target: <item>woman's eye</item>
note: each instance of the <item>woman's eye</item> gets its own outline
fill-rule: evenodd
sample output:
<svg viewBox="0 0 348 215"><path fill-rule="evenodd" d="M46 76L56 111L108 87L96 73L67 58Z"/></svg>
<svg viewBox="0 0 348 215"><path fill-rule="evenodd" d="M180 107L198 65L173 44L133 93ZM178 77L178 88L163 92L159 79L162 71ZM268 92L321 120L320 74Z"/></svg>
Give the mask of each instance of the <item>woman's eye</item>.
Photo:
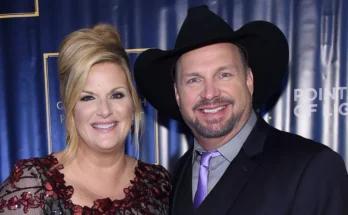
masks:
<svg viewBox="0 0 348 215"><path fill-rule="evenodd" d="M124 97L124 94L122 93L114 93L111 98L118 99L119 99Z"/></svg>
<svg viewBox="0 0 348 215"><path fill-rule="evenodd" d="M89 101L94 99L94 97L90 96L82 96L84 97L80 98L80 101Z"/></svg>

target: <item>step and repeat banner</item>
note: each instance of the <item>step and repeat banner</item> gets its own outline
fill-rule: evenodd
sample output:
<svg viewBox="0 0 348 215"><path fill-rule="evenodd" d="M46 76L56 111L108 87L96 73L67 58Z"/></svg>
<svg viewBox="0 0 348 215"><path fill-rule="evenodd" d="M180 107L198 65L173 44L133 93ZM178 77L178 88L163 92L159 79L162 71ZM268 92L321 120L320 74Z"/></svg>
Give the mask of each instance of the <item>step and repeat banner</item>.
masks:
<svg viewBox="0 0 348 215"><path fill-rule="evenodd" d="M0 5L0 181L5 180L14 164L19 159L42 156L61 150L65 147L65 115L59 93L57 62L59 46L64 37L73 31L85 27L89 27L102 22L111 24L119 30L121 38L133 65L138 54L149 48L171 49L174 45L177 34L190 7L205 4L227 21L236 30L244 24L254 20L266 20L278 25L288 39L290 47L290 61L288 69L288 77L281 96L263 116L268 123L279 129L297 134L317 141L330 147L337 152L348 162L348 91L347 77L348 47L348 1L344 0L213 0L64 0L1 0ZM144 109L145 127L140 149L140 160L152 163L160 163L171 171L178 158L192 145L192 137L188 127L159 113L141 96ZM130 137L127 142L126 153L133 155L133 145Z"/></svg>

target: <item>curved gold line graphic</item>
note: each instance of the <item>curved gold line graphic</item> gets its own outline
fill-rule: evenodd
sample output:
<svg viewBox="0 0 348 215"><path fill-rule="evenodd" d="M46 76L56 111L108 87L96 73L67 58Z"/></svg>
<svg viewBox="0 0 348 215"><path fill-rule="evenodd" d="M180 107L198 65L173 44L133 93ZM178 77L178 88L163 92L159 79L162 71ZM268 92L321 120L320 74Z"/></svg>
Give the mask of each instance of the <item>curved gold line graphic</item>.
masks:
<svg viewBox="0 0 348 215"><path fill-rule="evenodd" d="M47 61L49 57L56 57L60 54L58 53L44 53L43 57L44 65L44 75L45 85L45 89L46 99L45 97L46 103L46 118L47 132L48 150L49 154L53 153L52 152L51 130L50 112L49 93L49 86L48 69L48 65Z"/></svg>
<svg viewBox="0 0 348 215"><path fill-rule="evenodd" d="M0 19L3 18L14 18L31 17L35 17L39 16L39 3L38 1L40 0L34 0L35 7L35 11L34 12L18 13L14 13L0 14Z"/></svg>
<svg viewBox="0 0 348 215"><path fill-rule="evenodd" d="M140 53L148 49L149 48L138 48L136 49L126 49L126 52L129 53Z"/></svg>
<svg viewBox="0 0 348 215"><path fill-rule="evenodd" d="M48 62L47 62L49 57L58 57L59 53L57 52L53 52L55 53L44 53L43 55L44 69L45 92L46 98L45 97L46 103L46 117L47 123L46 121L47 129L48 153L51 154L52 152L51 128L50 114L49 93L49 88L48 67ZM155 146L155 164L159 164L159 148L158 127L158 115L157 110L155 110L154 123ZM127 54L128 53L140 53L148 49L149 48L140 48L136 49L126 49Z"/></svg>

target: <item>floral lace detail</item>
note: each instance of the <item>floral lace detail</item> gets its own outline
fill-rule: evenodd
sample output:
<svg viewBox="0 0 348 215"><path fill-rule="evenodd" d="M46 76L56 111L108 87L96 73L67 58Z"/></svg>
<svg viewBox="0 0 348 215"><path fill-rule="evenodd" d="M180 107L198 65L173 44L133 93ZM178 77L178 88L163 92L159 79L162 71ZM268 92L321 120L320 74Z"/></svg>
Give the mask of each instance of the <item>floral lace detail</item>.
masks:
<svg viewBox="0 0 348 215"><path fill-rule="evenodd" d="M72 186L66 186L64 176L60 171L64 168L61 164L52 169L58 162L56 158L51 155L43 158L36 158L21 160L16 163L13 171L6 181L0 187L0 213L19 214L31 212L46 214L74 214L78 215L107 214L156 214L160 215L167 214L169 193L171 189L169 173L162 166L147 164L139 161L135 171L136 176L129 187L124 189L125 194L125 198L118 200L112 200L109 198L95 200L92 207L74 205L71 200L74 190ZM13 212L17 211L17 213L8 213Z"/></svg>

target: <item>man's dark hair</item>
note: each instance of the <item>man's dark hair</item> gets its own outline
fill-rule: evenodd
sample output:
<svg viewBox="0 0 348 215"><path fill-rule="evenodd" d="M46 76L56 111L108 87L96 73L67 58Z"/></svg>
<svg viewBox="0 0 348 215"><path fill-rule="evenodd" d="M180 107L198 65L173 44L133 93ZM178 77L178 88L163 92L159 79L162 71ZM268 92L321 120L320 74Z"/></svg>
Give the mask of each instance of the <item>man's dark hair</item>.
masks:
<svg viewBox="0 0 348 215"><path fill-rule="evenodd" d="M243 48L238 45L237 45L239 53L241 58L242 64L245 70L246 68L247 70L248 65L249 67L248 63L247 58L247 53Z"/></svg>

